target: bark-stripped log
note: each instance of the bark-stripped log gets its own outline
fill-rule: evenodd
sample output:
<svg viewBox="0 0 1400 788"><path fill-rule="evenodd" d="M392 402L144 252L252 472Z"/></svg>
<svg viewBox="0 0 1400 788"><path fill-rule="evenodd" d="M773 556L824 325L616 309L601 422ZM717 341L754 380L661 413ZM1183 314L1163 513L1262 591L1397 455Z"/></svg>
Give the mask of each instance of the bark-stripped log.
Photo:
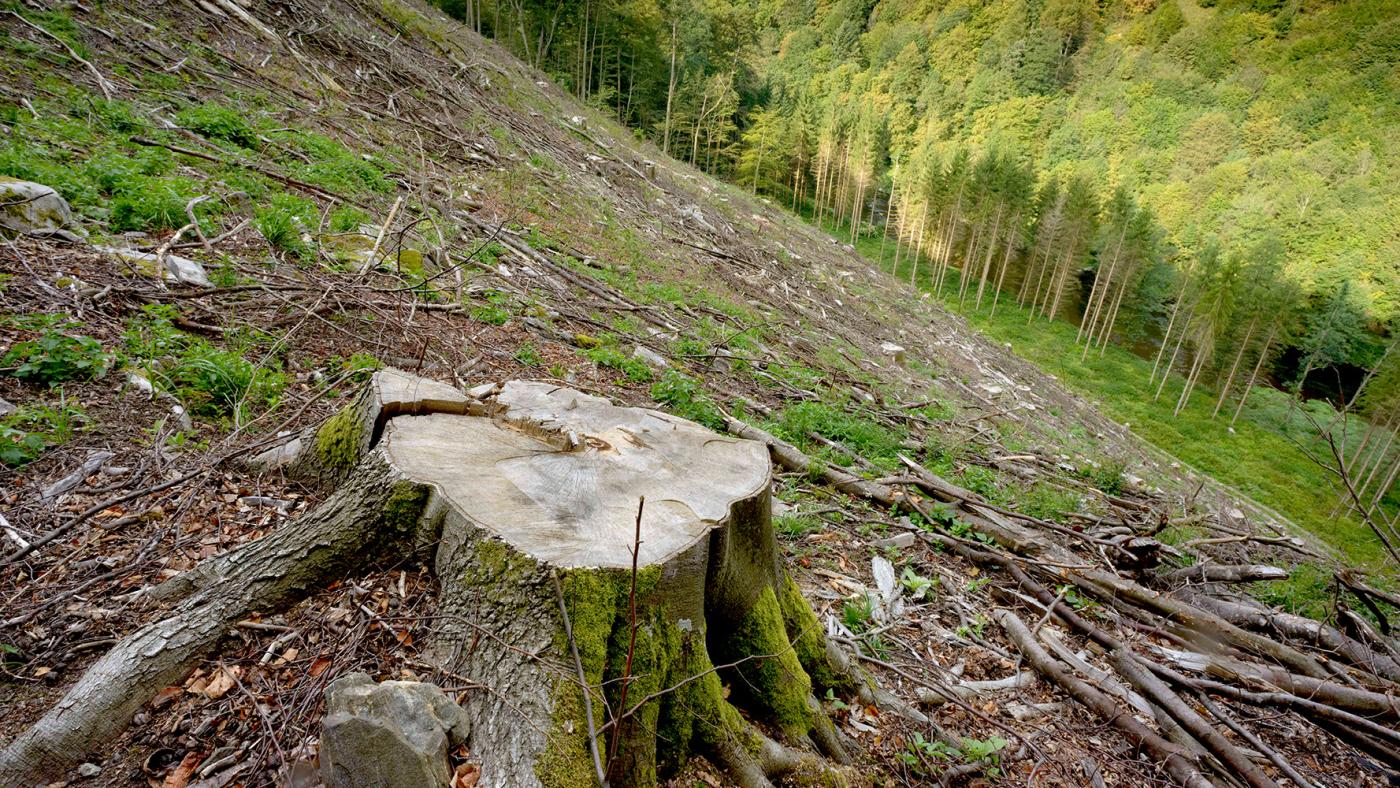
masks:
<svg viewBox="0 0 1400 788"><path fill-rule="evenodd" d="M606 776L617 785L651 785L694 753L708 754L744 786L767 786L771 776L795 771L839 783L845 745L813 695L814 689L857 689L812 611L783 568L771 527L770 465L764 445L712 433L691 422L541 383L511 382L484 403L440 384L384 369L357 402L259 464L339 485L325 504L303 518L152 590L152 599L174 606L168 615L121 640L44 719L0 752L0 785L26 785L60 778L82 758L106 746L156 690L175 682L214 647L232 624L252 611L283 607L373 558L428 554L441 581L441 629L427 654L447 670L483 685L463 702L472 722L466 746L482 760L482 786L571 786L593 782L595 753L611 753ZM639 545L633 542L642 498Z"/></svg>
<svg viewBox="0 0 1400 788"><path fill-rule="evenodd" d="M1289 572L1282 568L1264 565L1227 565L1204 563L1185 567L1168 573L1163 577L1172 582L1196 584L1207 583L1224 583L1228 584L1283 580L1289 578Z"/></svg>
<svg viewBox="0 0 1400 788"><path fill-rule="evenodd" d="M1168 772L1176 783L1184 788L1209 788L1212 784L1201 772L1197 765L1183 748L1160 737L1107 696L1086 682L1074 676L1038 644L1024 623L1011 611L1003 609L994 612L993 616L1002 627L1015 647L1037 671L1117 728L1155 760Z"/></svg>

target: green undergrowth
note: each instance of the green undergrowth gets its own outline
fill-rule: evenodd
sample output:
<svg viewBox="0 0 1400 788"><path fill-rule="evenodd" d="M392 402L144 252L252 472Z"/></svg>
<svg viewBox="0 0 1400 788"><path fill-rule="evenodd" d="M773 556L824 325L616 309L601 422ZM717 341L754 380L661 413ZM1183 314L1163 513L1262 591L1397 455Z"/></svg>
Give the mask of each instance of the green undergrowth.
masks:
<svg viewBox="0 0 1400 788"><path fill-rule="evenodd" d="M19 407L12 413L0 419L0 463L13 467L23 466L36 459L46 448L64 444L73 438L75 434L85 428L89 421L87 414L78 406L67 401L60 390L58 399L49 403L27 404Z"/></svg>
<svg viewBox="0 0 1400 788"><path fill-rule="evenodd" d="M232 334L223 348L184 332L175 326L176 310L168 305L147 305L139 316L130 320L124 335L123 362L145 375L157 389L172 394L194 414L221 422L244 423L252 416L276 407L287 384L281 360L266 338L239 333Z"/></svg>
<svg viewBox="0 0 1400 788"><path fill-rule="evenodd" d="M359 155L337 141L308 129L290 128L270 112L259 97L228 95L220 102L190 103L173 113L177 126L202 138L203 146L151 121L155 112L169 110L124 100L107 100L51 77L41 82L42 91L33 101L34 110L0 99L0 122L9 130L0 140L0 175L41 183L56 189L91 228L106 233L169 231L188 223L186 206L197 197L207 198L194 204L192 212L207 230L221 215L253 209L255 225L274 249L304 256L303 234L317 230L319 213L309 199L283 183L254 171L254 164L350 198L389 193L395 188L385 160ZM213 155L218 162L182 155L159 145L140 144L143 139ZM347 217L342 215L336 224L345 228Z"/></svg>
<svg viewBox="0 0 1400 788"><path fill-rule="evenodd" d="M1384 566L1383 546L1363 524L1348 516L1331 517L1339 499L1331 476L1310 459L1297 442L1305 435L1299 416L1286 417L1275 392L1257 388L1233 432L1229 428L1230 401L1221 417L1212 418L1216 394L1201 386L1177 418L1171 415L1184 380L1174 372L1159 401L1147 381L1153 363L1115 345L1081 358L1082 346L1075 343L1075 326L1064 321L1030 320L1030 314L1015 303L1015 293L1005 293L993 314L986 300L981 309L958 305L956 298L944 299L944 306L967 317L971 324L1060 380L1067 387L1101 404L1107 416L1128 424L1134 432L1184 462L1276 510L1319 537L1352 564L1378 571ZM896 248L892 241L885 245L878 234L860 237L856 251L907 282L909 267L903 260L897 273L891 270ZM1105 470L1086 470L1089 482L1112 494L1114 476L1121 478L1121 467L1115 470L1105 465ZM919 270L920 289L930 286L925 275L932 266L925 264ZM956 293L957 271L952 271L944 290Z"/></svg>

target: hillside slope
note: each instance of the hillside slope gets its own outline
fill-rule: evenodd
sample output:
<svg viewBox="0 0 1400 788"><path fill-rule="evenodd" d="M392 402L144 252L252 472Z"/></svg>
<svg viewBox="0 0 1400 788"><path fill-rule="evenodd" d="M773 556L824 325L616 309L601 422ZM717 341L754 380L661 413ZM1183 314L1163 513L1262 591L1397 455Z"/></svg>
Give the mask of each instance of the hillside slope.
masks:
<svg viewBox="0 0 1400 788"><path fill-rule="evenodd" d="M6 418L5 537L0 576L5 741L37 719L99 654L149 616L152 604L138 592L306 513L329 491L244 467L242 457L337 411L373 367L392 365L463 388L513 378L539 379L667 410L721 430L732 412L823 461L780 478L778 526L792 567L832 635L863 651L883 683L926 708L933 723L839 701L843 732L861 743L868 782L932 779L933 763L954 757L963 773L1020 779L1042 765L1060 783L1140 784L1158 771L1127 739L1105 746L1078 707L1059 707L1047 722L1002 709L1056 699L1046 686L979 688L975 703L931 701L919 689L1004 676L1017 665L1007 640L990 626L994 605L1021 605L1004 573L989 587L975 559L1003 511L1052 543L1043 555L1107 565L1113 538L1139 537L1166 561L1330 565L1330 559L1283 523L1174 463L1050 379L808 225L663 155L550 85L541 75L424 6L392 0L298 4L198 0L51 10L16 7L3 16L5 134L0 175L52 185L72 206L78 239L21 237L0 247L7 354L0 395L21 408ZM316 752L322 689L334 677L359 669L381 678L416 676L472 692L471 680L425 660L436 581L430 568L365 559L364 573L287 610L242 623L184 684L159 693L119 741L91 756L100 783L131 784L197 766L199 779L258 784L303 777ZM969 496L953 514L879 506L820 482L826 462L907 487L905 473L938 474ZM1360 766L1379 776L1385 758L1292 717L1258 732L1321 783ZM200 262L211 286L157 282L127 248ZM873 559L888 559L904 578L907 613L872 612ZM1064 587L1060 595L1136 642L1135 621ZM1270 592L1287 601L1300 588L1319 597L1329 577L1300 576ZM964 738L956 756L920 748L941 730ZM709 765L692 762L677 780L716 780ZM41 491L83 466L63 493ZM1035 735L1037 725L1055 725L1054 743Z"/></svg>

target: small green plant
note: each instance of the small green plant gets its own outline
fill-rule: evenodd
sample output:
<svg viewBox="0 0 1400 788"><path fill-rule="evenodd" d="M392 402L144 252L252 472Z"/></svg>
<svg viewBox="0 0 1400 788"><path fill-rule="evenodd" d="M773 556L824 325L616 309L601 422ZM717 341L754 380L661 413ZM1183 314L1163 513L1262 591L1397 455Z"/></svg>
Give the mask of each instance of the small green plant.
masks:
<svg viewBox="0 0 1400 788"><path fill-rule="evenodd" d="M791 513L776 516L773 520L775 530L782 535L796 538L821 530L821 522L816 517L798 513Z"/></svg>
<svg viewBox="0 0 1400 788"><path fill-rule="evenodd" d="M991 582L991 578L985 577L981 578L976 578L970 581L966 587L966 591L969 593L975 593L979 591Z"/></svg>
<svg viewBox="0 0 1400 788"><path fill-rule="evenodd" d="M1097 606L1096 602L1086 598L1082 595L1073 587L1068 585L1064 585L1058 590L1065 602L1078 611L1086 611Z"/></svg>
<svg viewBox="0 0 1400 788"><path fill-rule="evenodd" d="M717 431L722 431L726 428L723 415L710 397L706 394L698 381L677 370L668 370L652 385L650 393L652 398L677 416L696 422Z"/></svg>
<svg viewBox="0 0 1400 788"><path fill-rule="evenodd" d="M232 417L240 423L249 409L264 410L276 404L286 384L286 376L279 371L255 364L247 359L243 353L220 349L207 344L199 344L187 351L169 372L169 378L180 398L196 414L219 417Z"/></svg>
<svg viewBox="0 0 1400 788"><path fill-rule="evenodd" d="M886 641L877 633L873 633L862 636L861 641L866 652L879 659L889 659L890 648Z"/></svg>
<svg viewBox="0 0 1400 788"><path fill-rule="evenodd" d="M1005 739L994 736L983 740L966 738L962 740L961 753L965 762L970 763L982 762L986 764L985 773L990 777L995 778L1001 776L1000 763L1000 752L1010 743Z"/></svg>
<svg viewBox="0 0 1400 788"><path fill-rule="evenodd" d="M912 737L906 740L905 749L896 755L902 763L924 776L932 776L937 764L946 763L962 757L962 752L940 740L928 740L919 732L915 732Z"/></svg>
<svg viewBox="0 0 1400 788"><path fill-rule="evenodd" d="M0 462L8 466L15 467L22 466L36 459L48 444L42 434L27 432L0 422Z"/></svg>
<svg viewBox="0 0 1400 788"><path fill-rule="evenodd" d="M1254 594L1263 602L1299 615L1303 615L1319 620L1325 620L1333 613L1332 596L1333 573L1328 569L1315 563L1302 563L1293 566L1287 579L1256 584Z"/></svg>
<svg viewBox="0 0 1400 788"><path fill-rule="evenodd" d="M930 594L932 589L937 581L920 575L911 568L906 566L900 576L901 585L911 598L916 600L921 599Z"/></svg>
<svg viewBox="0 0 1400 788"><path fill-rule="evenodd" d="M509 300L508 295L501 291L492 290L485 295L485 304L473 308L470 312L470 317L481 322L499 326L509 321L511 314L507 307Z"/></svg>
<svg viewBox="0 0 1400 788"><path fill-rule="evenodd" d="M537 367L541 365L543 359L538 350L532 343L526 342L520 346L513 355L514 359L521 364L528 367Z"/></svg>
<svg viewBox="0 0 1400 788"><path fill-rule="evenodd" d="M982 614L977 613L971 621L960 626L954 632L960 637L969 639L974 637L980 639L983 635L988 621ZM985 579L973 582L984 584L989 581ZM968 587L970 591L976 590L971 588L971 583Z"/></svg>
<svg viewBox="0 0 1400 788"><path fill-rule="evenodd" d="M1078 474L1084 481L1108 495L1118 496L1123 490L1126 483L1124 474L1127 464L1120 460L1112 460L1101 463L1092 464L1080 470Z"/></svg>
<svg viewBox="0 0 1400 788"><path fill-rule="evenodd" d="M371 354L361 352L357 352L341 362L340 366L345 373L351 373L351 379L358 381L368 380L371 374L385 366L384 362Z"/></svg>
<svg viewBox="0 0 1400 788"><path fill-rule="evenodd" d="M863 593L843 603L842 614L842 621L851 632L859 634L865 631L869 626L874 614L874 601L868 593Z"/></svg>
<svg viewBox="0 0 1400 788"><path fill-rule="evenodd" d="M72 335L63 332L81 325L69 320L66 315L35 315L18 321L21 326L40 333L37 338L16 343L0 359L0 363L12 376L28 382L50 386L69 381L82 381L91 380L105 374L111 359L97 339L83 335Z"/></svg>
<svg viewBox="0 0 1400 788"><path fill-rule="evenodd" d="M824 700L828 702L834 710L840 711L848 708L848 704L836 696L832 688L827 688Z"/></svg>
<svg viewBox="0 0 1400 788"><path fill-rule="evenodd" d="M310 202L290 194L276 194L266 205L254 211L254 225L271 247L298 258L306 256L310 249L301 236L312 208Z"/></svg>
<svg viewBox="0 0 1400 788"><path fill-rule="evenodd" d="M1039 519L1062 523L1068 515L1078 510L1080 505L1079 497L1074 493L1048 484L1037 483L1019 500L1018 510L1027 515Z"/></svg>
<svg viewBox="0 0 1400 788"><path fill-rule="evenodd" d="M222 349L178 329L173 322L179 313L170 305L147 305L140 316L130 321L124 333L125 353L128 363L140 366L158 388L174 394L195 414L216 417L233 417L238 423L249 410L263 410L276 404L286 384L286 376L278 369L250 361L246 356L246 348ZM382 367L382 362L370 355L357 353L341 364L346 372L365 372ZM233 337L244 345L256 344L254 339Z"/></svg>
<svg viewBox="0 0 1400 788"><path fill-rule="evenodd" d="M599 366L616 370L622 373L631 382L642 383L651 381L654 374L652 369L642 361L628 355L617 347L610 345L606 345L582 351L584 355Z"/></svg>
<svg viewBox="0 0 1400 788"><path fill-rule="evenodd" d="M341 206L330 213L329 220L329 226L332 233L344 233L354 231L370 220L367 213L353 206Z"/></svg>
<svg viewBox="0 0 1400 788"><path fill-rule="evenodd" d="M131 176L113 185L110 211L110 226L113 231L158 231L178 228L186 223L185 207L195 195L192 181L179 177L153 177ZM209 211L201 206L195 210L208 216Z"/></svg>
<svg viewBox="0 0 1400 788"><path fill-rule="evenodd" d="M178 316L178 311L173 305L159 304L149 304L142 307L141 315L129 321L123 335L127 360L150 361L182 352L196 339L176 328L174 321Z"/></svg>
<svg viewBox="0 0 1400 788"><path fill-rule="evenodd" d="M892 470L901 466L898 456L904 450L901 444L904 436L871 420L824 402L801 402L785 408L770 429L774 434L801 447L812 448L814 443L809 433L815 433L836 442L880 467ZM839 464L850 465L853 461L848 455L818 446L818 453Z"/></svg>
<svg viewBox="0 0 1400 788"><path fill-rule="evenodd" d="M61 400L55 405L23 406L0 421L0 462L13 467L21 466L36 459L46 447L67 443L87 420L86 414L79 408Z"/></svg>

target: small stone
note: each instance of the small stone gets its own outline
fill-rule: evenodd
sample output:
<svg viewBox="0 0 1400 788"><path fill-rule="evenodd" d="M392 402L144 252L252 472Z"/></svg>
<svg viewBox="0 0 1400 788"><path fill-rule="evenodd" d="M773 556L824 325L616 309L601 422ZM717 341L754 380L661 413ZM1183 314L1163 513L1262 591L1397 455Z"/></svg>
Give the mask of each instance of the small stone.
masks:
<svg viewBox="0 0 1400 788"><path fill-rule="evenodd" d="M651 367L658 369L664 369L670 366L665 358L655 351L642 345L638 345L633 352L633 358L641 361Z"/></svg>
<svg viewBox="0 0 1400 788"><path fill-rule="evenodd" d="M890 357L899 366L904 366L906 362L906 349L898 344L886 341L881 343L880 348L883 354Z"/></svg>
<svg viewBox="0 0 1400 788"><path fill-rule="evenodd" d="M333 682L327 689L320 754L322 779L331 788L448 788L451 778L447 750L465 740L468 723L466 712L433 684L408 681L388 681L376 683L364 673L352 673Z"/></svg>
<svg viewBox="0 0 1400 788"><path fill-rule="evenodd" d="M92 778L100 775L102 771L101 767L96 764L89 762L84 762L78 768L79 775L85 778Z"/></svg>
<svg viewBox="0 0 1400 788"><path fill-rule="evenodd" d="M875 547L883 549L891 548L902 549L906 549L913 546L916 539L913 533L905 532L889 537L876 540L872 543Z"/></svg>
<svg viewBox="0 0 1400 788"><path fill-rule="evenodd" d="M7 400L0 398L0 418L6 417L12 414L17 410L17 406Z"/></svg>

